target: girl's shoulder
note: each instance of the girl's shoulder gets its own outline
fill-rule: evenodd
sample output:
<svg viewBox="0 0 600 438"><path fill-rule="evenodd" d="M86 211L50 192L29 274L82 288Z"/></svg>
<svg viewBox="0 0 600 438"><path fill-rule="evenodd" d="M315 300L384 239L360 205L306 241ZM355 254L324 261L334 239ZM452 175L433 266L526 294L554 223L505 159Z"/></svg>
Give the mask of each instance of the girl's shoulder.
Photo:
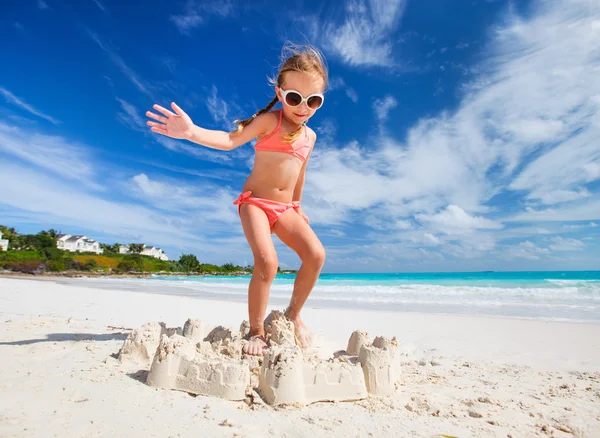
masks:
<svg viewBox="0 0 600 438"><path fill-rule="evenodd" d="M261 115L263 116L268 123L274 123L276 126L279 122L280 118L280 111L282 110L272 110Z"/></svg>
<svg viewBox="0 0 600 438"><path fill-rule="evenodd" d="M264 113L257 117L257 119L260 119L260 123L262 127L262 133L258 137L259 141L264 138L269 136L279 127L280 117L279 110L275 110Z"/></svg>
<svg viewBox="0 0 600 438"><path fill-rule="evenodd" d="M309 126L305 126L306 129L309 137L313 144L316 142L317 135L315 131L311 128Z"/></svg>

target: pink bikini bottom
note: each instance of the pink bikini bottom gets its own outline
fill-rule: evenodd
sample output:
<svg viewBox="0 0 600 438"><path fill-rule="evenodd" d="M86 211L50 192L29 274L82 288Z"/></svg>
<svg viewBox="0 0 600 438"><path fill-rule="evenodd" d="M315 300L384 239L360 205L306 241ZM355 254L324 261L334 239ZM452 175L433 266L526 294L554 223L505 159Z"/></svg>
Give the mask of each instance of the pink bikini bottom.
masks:
<svg viewBox="0 0 600 438"><path fill-rule="evenodd" d="M242 203L246 203L254 205L264 211L267 216L271 230L278 219L283 213L291 208L300 208L300 202L285 203L266 199L263 198L251 197L251 191L246 191L239 196L236 201L233 202L234 205L238 205L238 215L242 204Z"/></svg>

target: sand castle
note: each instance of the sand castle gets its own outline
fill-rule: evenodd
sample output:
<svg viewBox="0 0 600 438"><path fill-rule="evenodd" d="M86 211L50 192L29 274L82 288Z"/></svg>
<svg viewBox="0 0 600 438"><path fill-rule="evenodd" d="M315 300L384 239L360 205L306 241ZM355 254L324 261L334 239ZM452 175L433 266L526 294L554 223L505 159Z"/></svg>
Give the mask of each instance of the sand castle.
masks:
<svg viewBox="0 0 600 438"><path fill-rule="evenodd" d="M320 401L347 401L364 399L370 396L386 396L394 393L400 374L400 362L398 357L396 340L377 336L372 343L366 333L356 331L351 335L346 350L337 351L331 359L323 360L301 348L296 338L293 325L281 312L273 311L265 321L265 329L271 345L262 358L243 355L242 350L248 330L247 322L243 322L238 332L224 327L207 328L201 320L187 320L183 328L168 328L163 324L149 323L131 333L120 351L119 360L124 363L134 363L151 367L147 379L148 385L159 388L180 390L199 395L214 396L232 400L245 400L255 389L265 402L271 405L293 404L304 405Z"/></svg>

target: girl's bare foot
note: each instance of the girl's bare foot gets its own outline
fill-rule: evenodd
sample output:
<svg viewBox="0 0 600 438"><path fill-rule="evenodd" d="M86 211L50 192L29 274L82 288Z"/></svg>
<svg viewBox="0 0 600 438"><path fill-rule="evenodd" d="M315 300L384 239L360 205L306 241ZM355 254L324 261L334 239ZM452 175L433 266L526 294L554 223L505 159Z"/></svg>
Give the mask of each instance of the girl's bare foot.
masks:
<svg viewBox="0 0 600 438"><path fill-rule="evenodd" d="M249 341L243 346L243 353L250 355L259 356L264 355L265 351L268 347L267 341L264 336L260 335L255 335L250 337Z"/></svg>
<svg viewBox="0 0 600 438"><path fill-rule="evenodd" d="M290 317L286 311L286 316L291 320L294 325L295 329L295 333L298 340L302 348L307 349L311 347L313 338L313 333L309 330L301 319L299 315L294 318Z"/></svg>

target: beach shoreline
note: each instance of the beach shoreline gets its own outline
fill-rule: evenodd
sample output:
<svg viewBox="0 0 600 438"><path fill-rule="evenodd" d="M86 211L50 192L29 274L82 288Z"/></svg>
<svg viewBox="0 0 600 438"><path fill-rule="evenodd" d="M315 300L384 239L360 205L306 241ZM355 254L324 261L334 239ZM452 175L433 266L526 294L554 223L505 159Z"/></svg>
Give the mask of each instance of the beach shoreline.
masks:
<svg viewBox="0 0 600 438"><path fill-rule="evenodd" d="M344 434L351 436L429 436L440 434L460 436L524 436L553 433L557 436L596 436L600 435L600 325L499 318L372 311L305 308L304 320L314 330L323 352L344 349L352 331L358 329L374 335L397 336L403 363L401 384L394 396L381 400L368 400L356 403L317 403L301 409L275 409L151 388L143 383L146 370L127 370L113 360L129 330L150 321L163 321L169 326L182 326L187 318L199 318L211 325L237 327L247 317L244 303L203 300L197 298L85 287L61 282L0 277L0 316L7 331L6 339L0 342L0 355L12 358L2 371L0 435L40 436L71 429L75 435L122 435L125 429L137 431L132 436L195 435L199 432L214 436L322 436ZM49 406L64 416L60 422ZM134 411L145 414L137 419ZM225 419L234 426L222 425Z"/></svg>

